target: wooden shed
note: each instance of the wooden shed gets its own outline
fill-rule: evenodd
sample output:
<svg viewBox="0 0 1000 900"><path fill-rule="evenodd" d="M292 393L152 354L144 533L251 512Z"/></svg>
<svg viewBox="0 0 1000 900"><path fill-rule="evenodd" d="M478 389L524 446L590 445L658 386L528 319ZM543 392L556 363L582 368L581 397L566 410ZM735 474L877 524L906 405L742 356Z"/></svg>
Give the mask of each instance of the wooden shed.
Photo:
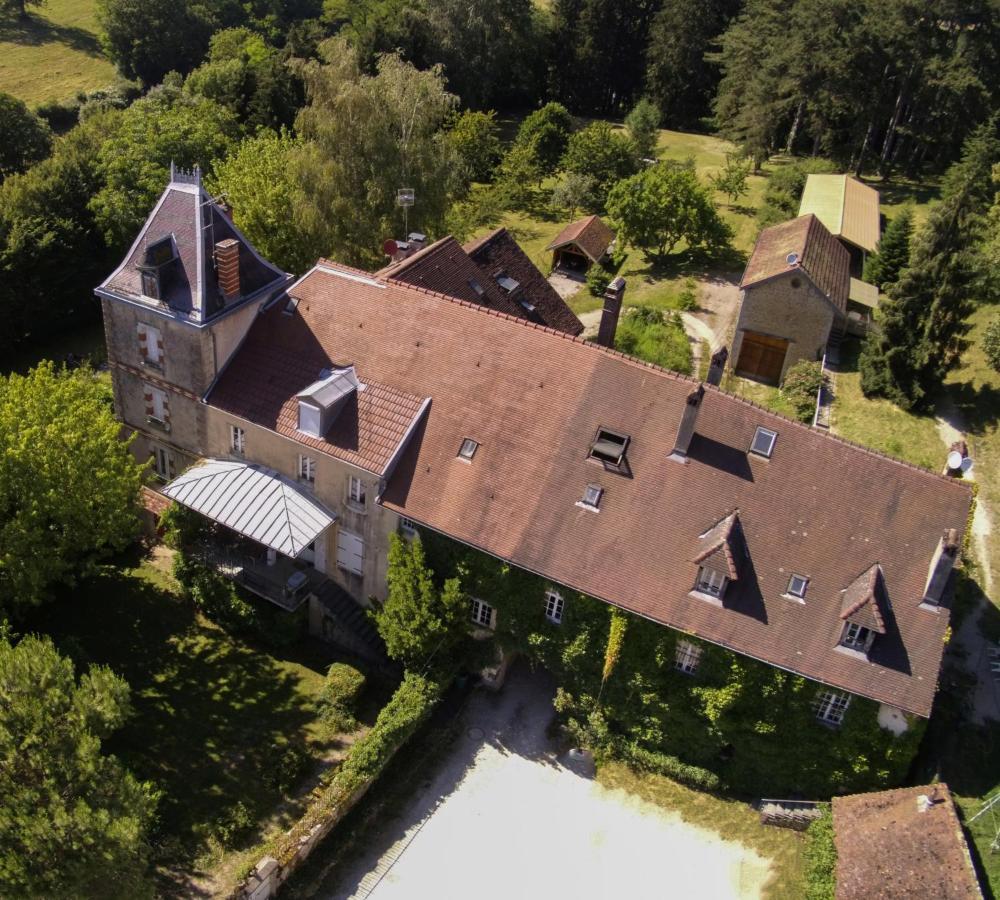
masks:
<svg viewBox="0 0 1000 900"><path fill-rule="evenodd" d="M583 274L587 272L592 264L599 263L607 255L615 237L613 231L595 214L568 224L546 248L553 252L552 269L561 269L570 273Z"/></svg>

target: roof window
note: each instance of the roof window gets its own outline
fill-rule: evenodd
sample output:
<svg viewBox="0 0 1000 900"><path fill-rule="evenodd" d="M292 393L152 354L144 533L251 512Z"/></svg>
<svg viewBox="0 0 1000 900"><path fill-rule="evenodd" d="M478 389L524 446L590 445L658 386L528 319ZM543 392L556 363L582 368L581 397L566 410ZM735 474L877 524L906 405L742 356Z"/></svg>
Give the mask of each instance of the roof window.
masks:
<svg viewBox="0 0 1000 900"><path fill-rule="evenodd" d="M469 438L465 438L462 443L458 452L458 458L471 462L479 446L478 442Z"/></svg>
<svg viewBox="0 0 1000 900"><path fill-rule="evenodd" d="M480 282L477 279L473 278L468 280L468 284L478 297L483 297L485 290Z"/></svg>
<svg viewBox="0 0 1000 900"><path fill-rule="evenodd" d="M503 272L499 272L495 277L495 279L501 288L508 293L512 293L517 290L520 283Z"/></svg>
<svg viewBox="0 0 1000 900"><path fill-rule="evenodd" d="M583 498L576 504L592 511L598 511L603 494L603 488L595 484L588 484L585 488Z"/></svg>
<svg viewBox="0 0 1000 900"><path fill-rule="evenodd" d="M607 467L618 469L622 466L628 446L630 442L630 437L602 427L598 430L589 452L589 458L599 461Z"/></svg>
<svg viewBox="0 0 1000 900"><path fill-rule="evenodd" d="M750 447L750 452L756 455L766 458L771 457L777 436L777 432L758 426L756 429L754 437Z"/></svg>
<svg viewBox="0 0 1000 900"><path fill-rule="evenodd" d="M289 297L287 302L282 311L283 315L292 316L296 311L299 299L294 297Z"/></svg>
<svg viewBox="0 0 1000 900"><path fill-rule="evenodd" d="M792 574L789 580L786 592L788 596L801 599L804 598L808 584L808 578L796 574Z"/></svg>
<svg viewBox="0 0 1000 900"><path fill-rule="evenodd" d="M165 289L163 276L166 274L167 268L177 258L172 237L165 237L151 244L145 250L143 261L137 267L140 273L140 278L142 294L151 299L160 300Z"/></svg>

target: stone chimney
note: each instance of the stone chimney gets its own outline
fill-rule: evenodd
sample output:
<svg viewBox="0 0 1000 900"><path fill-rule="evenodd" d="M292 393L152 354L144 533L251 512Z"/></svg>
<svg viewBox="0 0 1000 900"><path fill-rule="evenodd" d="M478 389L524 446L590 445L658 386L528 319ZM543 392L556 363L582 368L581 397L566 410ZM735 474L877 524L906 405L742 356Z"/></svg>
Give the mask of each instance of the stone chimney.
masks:
<svg viewBox="0 0 1000 900"><path fill-rule="evenodd" d="M712 355L706 378L707 383L714 386L720 386L728 356L728 348L722 347L717 352Z"/></svg>
<svg viewBox="0 0 1000 900"><path fill-rule="evenodd" d="M959 548L957 529L948 529L942 536L931 562L923 599L920 607L936 611L941 603L952 570L958 558Z"/></svg>
<svg viewBox="0 0 1000 900"><path fill-rule="evenodd" d="M700 407L705 390L700 384L697 389L691 392L687 398L675 441L674 447L668 458L677 462L686 463L690 443L693 436Z"/></svg>
<svg viewBox="0 0 1000 900"><path fill-rule="evenodd" d="M238 241L230 238L219 242L215 245L215 261L219 286L226 301L239 296L241 292L239 259L240 253L240 245Z"/></svg>
<svg viewBox="0 0 1000 900"><path fill-rule="evenodd" d="M609 283L604 293L604 304L596 342L606 347L613 348L625 287L625 279L619 276Z"/></svg>

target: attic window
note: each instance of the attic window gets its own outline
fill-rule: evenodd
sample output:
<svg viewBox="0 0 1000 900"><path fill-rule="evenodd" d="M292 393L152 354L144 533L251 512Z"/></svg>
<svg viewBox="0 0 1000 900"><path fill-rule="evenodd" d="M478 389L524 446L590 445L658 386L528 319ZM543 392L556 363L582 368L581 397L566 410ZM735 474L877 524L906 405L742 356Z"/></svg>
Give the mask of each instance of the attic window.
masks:
<svg viewBox="0 0 1000 900"><path fill-rule="evenodd" d="M473 278L474 279L469 279L468 284L476 294L479 297L483 297L485 290L482 285L477 279Z"/></svg>
<svg viewBox="0 0 1000 900"><path fill-rule="evenodd" d="M292 316L296 311L299 299L294 297L290 297L282 311L283 315Z"/></svg>
<svg viewBox="0 0 1000 900"><path fill-rule="evenodd" d="M728 580L725 575L717 571L706 566L699 567L695 588L697 592L716 598L721 598L725 590L726 584Z"/></svg>
<svg viewBox="0 0 1000 900"><path fill-rule="evenodd" d="M789 580L786 593L789 596L797 598L804 598L808 584L808 579L796 574L792 574Z"/></svg>
<svg viewBox="0 0 1000 900"><path fill-rule="evenodd" d="M843 647L863 653L867 654L874 640L875 633L870 629L855 623L849 622L845 624L840 643Z"/></svg>
<svg viewBox="0 0 1000 900"><path fill-rule="evenodd" d="M458 457L466 461L471 462L478 448L479 444L474 440L469 438L465 438L462 443L459 450Z"/></svg>
<svg viewBox="0 0 1000 900"><path fill-rule="evenodd" d="M594 459L612 468L618 468L622 465L627 448L630 442L630 437L602 427L598 430L589 452L589 458Z"/></svg>
<svg viewBox="0 0 1000 900"><path fill-rule="evenodd" d="M758 426L755 433L750 449L750 453L766 458L770 458L777 438L777 433L771 430Z"/></svg>
<svg viewBox="0 0 1000 900"><path fill-rule="evenodd" d="M535 306L526 300L522 299L519 304L528 312L531 313L535 312L536 308Z"/></svg>
<svg viewBox="0 0 1000 900"><path fill-rule="evenodd" d="M603 492L603 488L595 484L588 484L585 489L582 500L577 504L592 511L598 511Z"/></svg>
<svg viewBox="0 0 1000 900"><path fill-rule="evenodd" d="M158 273L154 271L141 271L141 285L142 295L151 299L160 300L160 282Z"/></svg>
<svg viewBox="0 0 1000 900"><path fill-rule="evenodd" d="M519 282L510 277L505 272L500 272L495 277L495 279L501 288L508 293L512 293L517 290L519 286Z"/></svg>

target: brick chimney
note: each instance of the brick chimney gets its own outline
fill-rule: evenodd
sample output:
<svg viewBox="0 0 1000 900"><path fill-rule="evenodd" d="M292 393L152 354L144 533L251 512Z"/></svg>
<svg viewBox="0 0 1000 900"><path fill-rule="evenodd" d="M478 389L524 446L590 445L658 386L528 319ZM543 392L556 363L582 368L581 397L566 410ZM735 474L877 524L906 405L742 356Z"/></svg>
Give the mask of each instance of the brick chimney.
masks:
<svg viewBox="0 0 1000 900"><path fill-rule="evenodd" d="M720 386L728 356L728 348L722 347L717 352L712 355L706 378L707 383L714 386Z"/></svg>
<svg viewBox="0 0 1000 900"><path fill-rule="evenodd" d="M705 390L700 384L697 389L691 392L687 398L675 441L674 448L668 458L677 462L686 463L690 443L693 436L700 407Z"/></svg>
<svg viewBox="0 0 1000 900"><path fill-rule="evenodd" d="M941 603L952 570L958 558L959 548L957 529L948 529L943 534L930 564L923 600L920 604L921 608L936 611Z"/></svg>
<svg viewBox="0 0 1000 900"><path fill-rule="evenodd" d="M219 285L226 301L239 296L241 292L239 259L240 251L240 245L238 241L230 238L219 242L215 245L215 260Z"/></svg>
<svg viewBox="0 0 1000 900"><path fill-rule="evenodd" d="M625 289L625 280L619 275L609 284L604 293L604 304L596 342L609 348L613 347Z"/></svg>

